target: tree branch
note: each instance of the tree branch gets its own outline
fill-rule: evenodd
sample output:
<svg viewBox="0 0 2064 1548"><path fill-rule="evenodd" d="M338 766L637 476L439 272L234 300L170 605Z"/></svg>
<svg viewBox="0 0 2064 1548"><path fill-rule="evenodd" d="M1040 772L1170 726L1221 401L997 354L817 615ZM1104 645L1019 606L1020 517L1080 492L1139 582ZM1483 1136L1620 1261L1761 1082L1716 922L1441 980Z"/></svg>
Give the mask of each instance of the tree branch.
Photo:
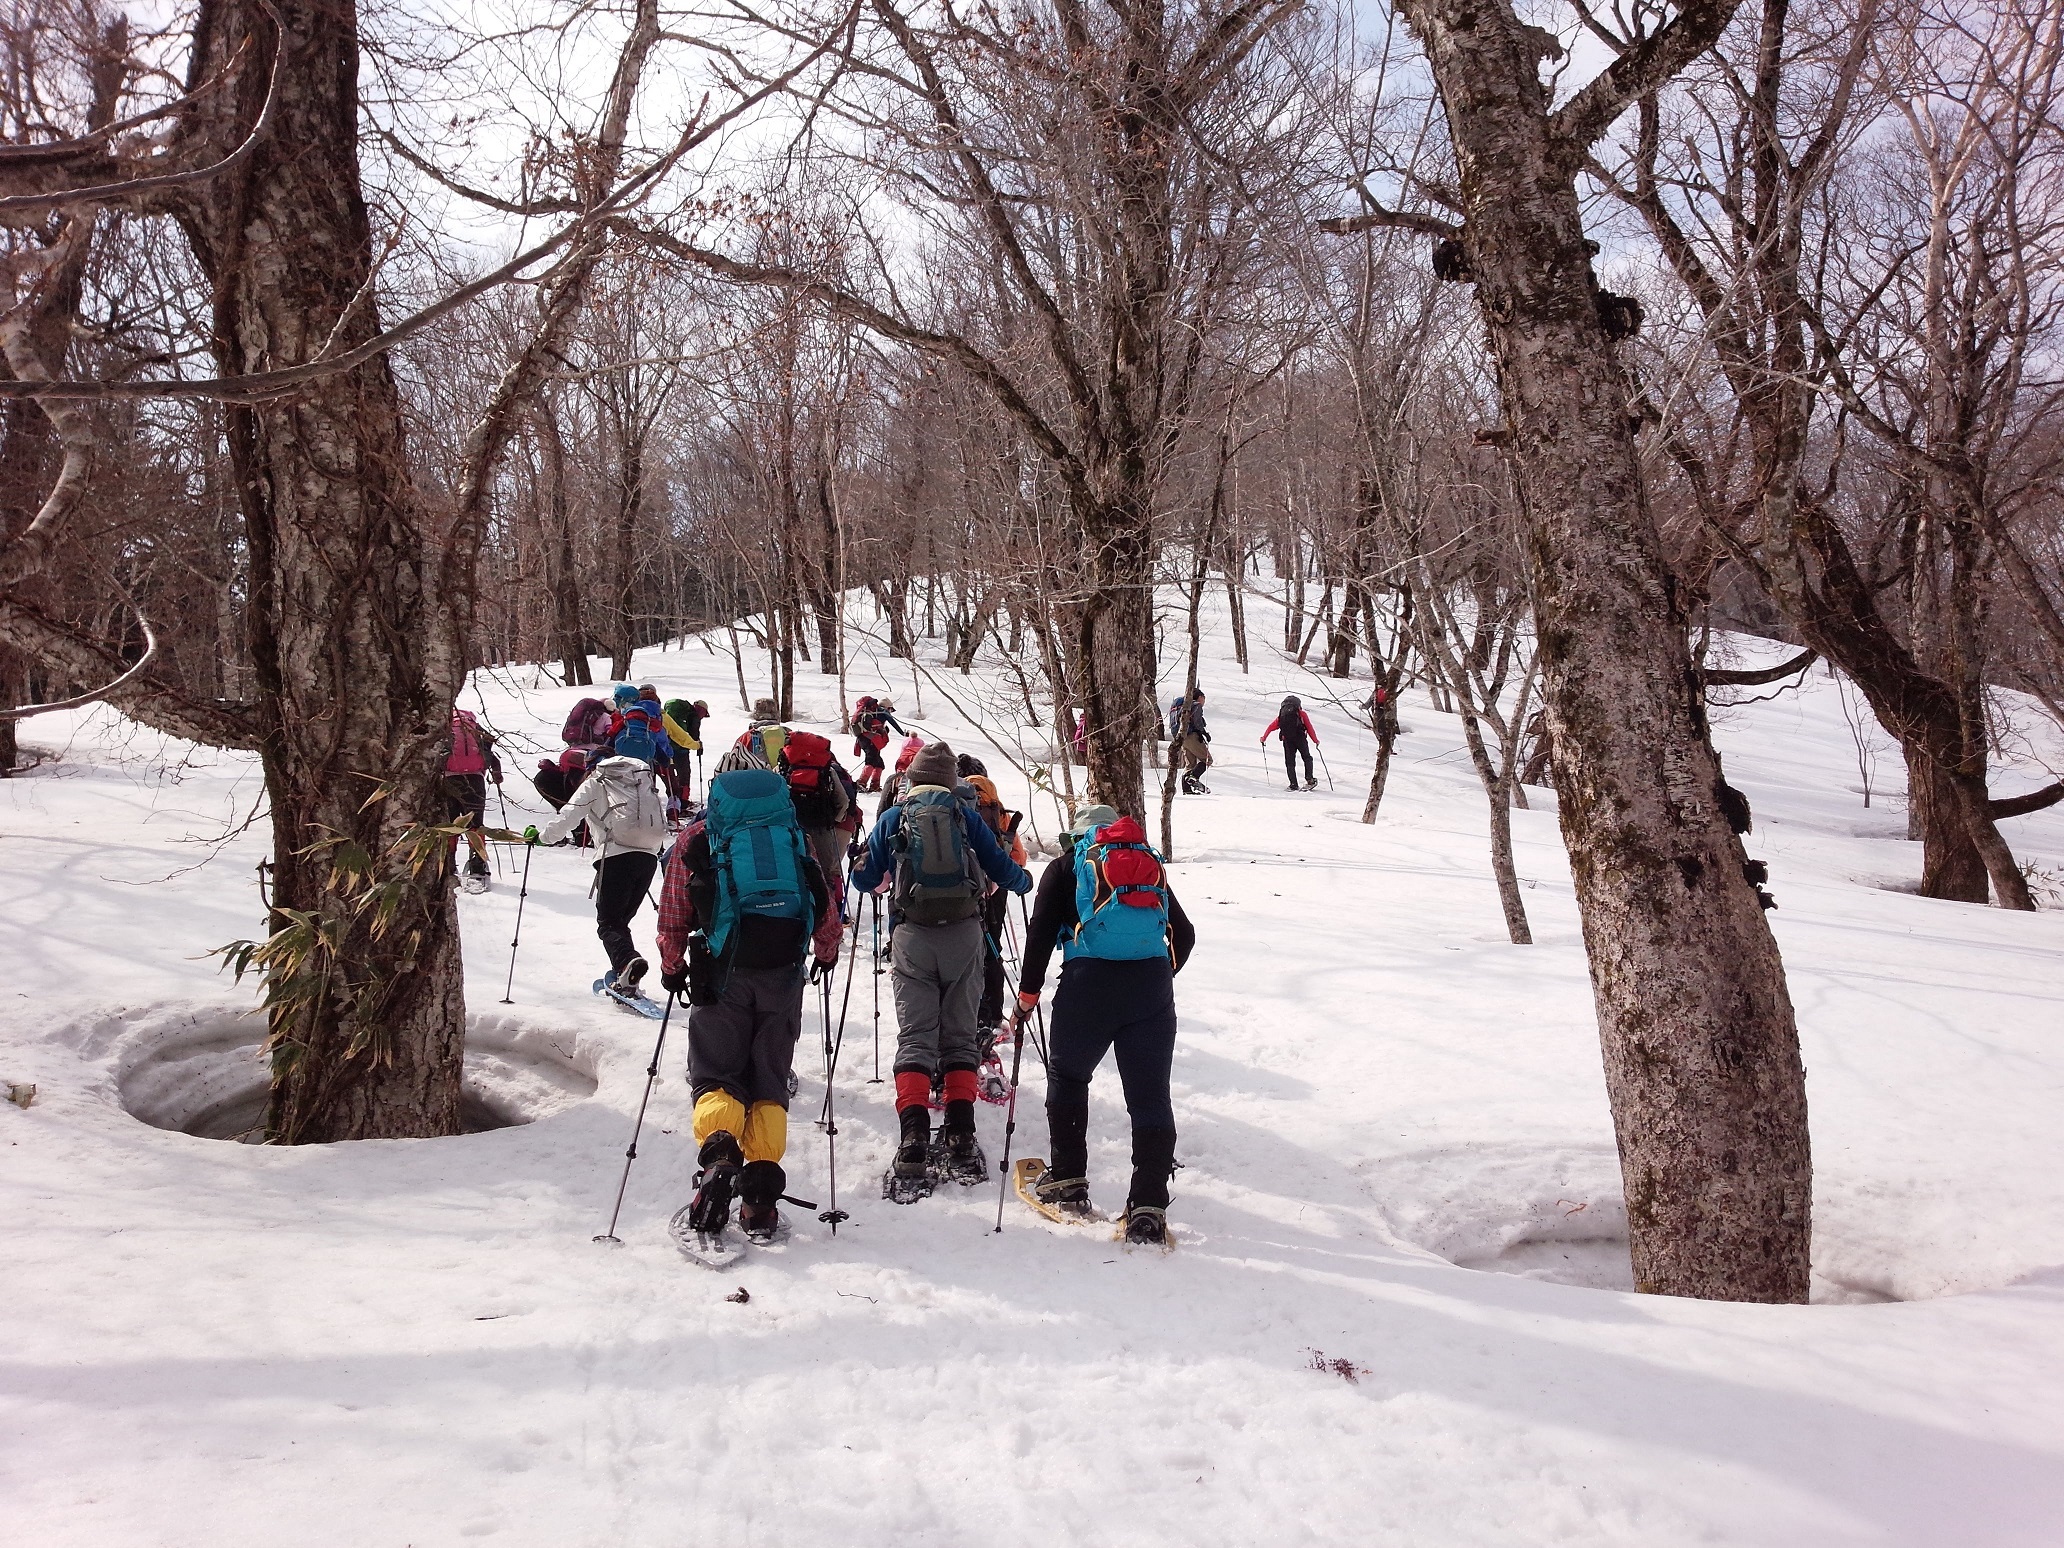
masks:
<svg viewBox="0 0 2064 1548"><path fill-rule="evenodd" d="M2018 797L1993 799L1988 802L1988 813L1995 821L2025 815L2051 807L2064 800L2064 779Z"/></svg>
<svg viewBox="0 0 2064 1548"><path fill-rule="evenodd" d="M1686 0L1675 18L1622 54L1551 116L1551 134L1560 141L1561 159L1572 167L1580 165L1593 145L1634 101L1661 88L1720 37L1739 5L1739 0Z"/></svg>
<svg viewBox="0 0 2064 1548"><path fill-rule="evenodd" d="M88 698L99 698L154 729L201 744L252 750L260 745L259 717L254 706L220 700L206 701L190 698L181 688L106 648L84 640L38 610L17 599L0 596L0 641L72 680L107 681L107 685ZM49 706L32 706L13 715L82 701L68 699Z"/></svg>
<svg viewBox="0 0 2064 1548"><path fill-rule="evenodd" d="M1372 202L1370 208L1354 216L1325 218L1317 222L1317 231L1328 234L1344 235L1377 228L1404 229L1439 240L1461 241L1463 234L1463 227L1428 213L1392 210Z"/></svg>
<svg viewBox="0 0 2064 1548"><path fill-rule="evenodd" d="M1819 658L1818 651L1809 648L1787 661L1762 669L1706 669L1700 674L1707 686L1763 686L1808 670Z"/></svg>

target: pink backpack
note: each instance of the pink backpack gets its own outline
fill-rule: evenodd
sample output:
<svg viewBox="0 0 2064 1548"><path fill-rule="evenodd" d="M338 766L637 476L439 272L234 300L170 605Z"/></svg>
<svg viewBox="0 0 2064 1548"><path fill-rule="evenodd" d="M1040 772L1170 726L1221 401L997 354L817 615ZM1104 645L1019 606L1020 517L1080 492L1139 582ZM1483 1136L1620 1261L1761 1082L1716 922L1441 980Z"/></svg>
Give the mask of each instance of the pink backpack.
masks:
<svg viewBox="0 0 2064 1548"><path fill-rule="evenodd" d="M475 717L468 711L455 708L452 720L452 747L445 766L446 774L481 774L486 772L487 765Z"/></svg>

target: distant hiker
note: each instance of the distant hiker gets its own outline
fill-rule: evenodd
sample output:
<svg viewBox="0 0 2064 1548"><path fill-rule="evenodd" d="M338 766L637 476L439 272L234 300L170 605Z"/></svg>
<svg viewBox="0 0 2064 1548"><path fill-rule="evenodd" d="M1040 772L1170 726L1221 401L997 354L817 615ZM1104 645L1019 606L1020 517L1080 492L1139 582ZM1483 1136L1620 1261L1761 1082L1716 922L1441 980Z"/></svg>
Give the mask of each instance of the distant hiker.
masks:
<svg viewBox="0 0 2064 1548"><path fill-rule="evenodd" d="M607 746L612 738L615 716L611 705L596 697L585 697L578 701L569 712L562 728L562 740L570 747L587 750Z"/></svg>
<svg viewBox="0 0 2064 1548"><path fill-rule="evenodd" d="M1388 738L1400 734L1401 728L1398 721L1395 699L1389 689L1379 684L1373 690L1368 699L1363 702L1362 708L1371 715L1373 727L1379 737Z"/></svg>
<svg viewBox="0 0 2064 1548"><path fill-rule="evenodd" d="M580 747L566 747L556 762L540 758L538 770L531 780L539 794L556 813L564 808L587 774L588 753ZM584 822L574 833L571 842L583 848L588 847L589 836Z"/></svg>
<svg viewBox="0 0 2064 1548"><path fill-rule="evenodd" d="M1072 717L1071 747L1073 763L1087 763L1087 718L1086 711L1076 711Z"/></svg>
<svg viewBox="0 0 2064 1548"><path fill-rule="evenodd" d="M663 707L663 726L672 742L683 751L694 753L703 750L700 735L702 723L709 713L706 702L676 698L666 701Z"/></svg>
<svg viewBox="0 0 2064 1548"><path fill-rule="evenodd" d="M561 768L557 760L549 758L540 758L532 782L539 794L555 812L563 808L577 784Z"/></svg>
<svg viewBox="0 0 2064 1548"><path fill-rule="evenodd" d="M649 967L645 958L638 954L629 928L657 868L658 854L668 841L665 807L651 765L641 757L616 755L597 761L562 809L543 829L527 828L523 837L532 844L557 844L585 821L599 847L594 892L598 935L611 963L604 982L623 992L634 992Z"/></svg>
<svg viewBox="0 0 2064 1548"><path fill-rule="evenodd" d="M985 936L986 957L983 990L976 1021L985 1052L994 1045L995 1036L1003 1021L1005 974L1001 952L1009 894L1001 887L991 887L984 895L981 918ZM1019 829L1023 814L1005 809L997 788L979 761L963 754L959 760L966 785L973 791L975 810L1015 864L1024 867L1028 857Z"/></svg>
<svg viewBox="0 0 2064 1548"><path fill-rule="evenodd" d="M1019 1018L1036 1008L1054 945L1060 943L1064 958L1049 1031L1046 1109L1050 1136L1050 1161L1036 1189L1040 1199L1066 1214L1086 1216L1091 1208L1086 1177L1088 1094L1091 1077L1106 1052L1114 1050L1132 1129L1132 1171L1123 1223L1129 1241L1164 1242L1176 1135L1169 1085L1176 1028L1173 977L1190 955L1195 934L1138 822L1101 805L1081 809L1070 828L1071 851L1046 868L1031 914L1020 967Z"/></svg>
<svg viewBox="0 0 2064 1548"><path fill-rule="evenodd" d="M1288 695L1282 701L1278 715L1261 734L1260 742L1264 747L1271 732L1279 734L1289 788L1294 791L1299 788L1295 760L1300 754L1304 763L1304 790L1316 790L1311 748L1319 742L1318 734L1297 695Z"/></svg>
<svg viewBox="0 0 2064 1548"><path fill-rule="evenodd" d="M880 787L881 795L876 814L877 821L899 802L910 787L908 772L913 760L925 745L922 738L913 732L907 737L898 754L893 775Z"/></svg>
<svg viewBox="0 0 2064 1548"><path fill-rule="evenodd" d="M717 1237L728 1223L733 1195L741 1201L739 1224L750 1239L772 1241L781 1228L777 1205L787 1186L784 1169L790 1077L802 1020L806 950L823 973L836 964L841 926L823 871L809 853L788 788L770 771L738 769L712 778L705 816L685 829L667 861L656 932L664 989L689 998L688 1066L699 1167L689 1221L700 1236Z"/></svg>
<svg viewBox="0 0 2064 1548"><path fill-rule="evenodd" d="M895 706L890 699L864 696L856 704L852 722L855 738L854 753L862 759L862 767L857 782L857 789L864 792L880 791L885 770L882 754L888 743L891 730L904 736L910 733L895 719Z"/></svg>
<svg viewBox="0 0 2064 1548"><path fill-rule="evenodd" d="M1210 737L1204 716L1205 694L1199 688L1193 698L1179 697L1172 702L1169 710L1170 759L1180 758L1182 766L1181 788L1185 794L1209 794L1201 776L1211 766Z"/></svg>
<svg viewBox="0 0 2064 1548"><path fill-rule="evenodd" d="M1008 855L976 812L953 793L957 775L952 750L937 742L917 753L908 766L909 792L876 822L851 881L862 892L889 882L893 992L899 1029L894 1071L901 1138L891 1173L896 1180L916 1186L928 1175L929 1099L934 1072L943 1076L945 1116L941 1132L946 1168L958 1179L986 1171L975 1136L973 1110L982 1055L976 1022L986 954L980 911L984 876L1015 894L1030 891L1031 879Z"/></svg>
<svg viewBox="0 0 2064 1548"><path fill-rule="evenodd" d="M468 892L485 891L490 870L487 857L485 832L486 787L489 776L498 787L503 781L502 767L494 750L495 736L480 725L471 712L454 707L450 725L450 743L442 774L448 823L464 822L469 856L461 886Z"/></svg>

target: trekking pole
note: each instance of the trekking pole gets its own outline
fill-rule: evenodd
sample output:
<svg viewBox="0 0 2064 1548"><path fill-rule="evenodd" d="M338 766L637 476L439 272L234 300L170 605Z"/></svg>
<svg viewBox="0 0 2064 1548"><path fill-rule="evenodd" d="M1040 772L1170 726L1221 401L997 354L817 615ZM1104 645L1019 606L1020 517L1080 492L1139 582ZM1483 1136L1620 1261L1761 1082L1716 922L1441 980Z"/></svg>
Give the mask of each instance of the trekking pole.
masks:
<svg viewBox="0 0 2064 1548"><path fill-rule="evenodd" d="M630 1143L626 1153L626 1161L608 1230L592 1238L593 1242L622 1245L615 1233L631 1167L637 1156L637 1145L651 1090L657 1076L675 998L674 994L668 992L657 1039L647 1073L648 1077Z"/></svg>
<svg viewBox="0 0 2064 1548"><path fill-rule="evenodd" d="M1322 744L1314 743L1319 755L1321 768L1325 771L1328 785L1329 793L1335 790L1334 782L1324 756Z"/></svg>
<svg viewBox="0 0 2064 1548"><path fill-rule="evenodd" d="M527 898L527 882L531 856L535 846L526 844L519 898L511 949L511 959L504 997L500 1004L512 1004L513 975L515 966L525 899Z"/></svg>
<svg viewBox="0 0 2064 1548"><path fill-rule="evenodd" d="M821 980L822 998L821 1003L826 1042L826 1095L825 1100L829 1207L817 1217L829 1225L834 1239L839 1223L851 1217L837 1206L836 1161L836 1139L837 1131L833 1106L833 1096L837 1049L830 1032L830 980L828 976Z"/></svg>
<svg viewBox="0 0 2064 1548"><path fill-rule="evenodd" d="M872 939L873 971L873 1015L874 1073L868 1084L882 1083L880 1072L880 979L882 975L880 952L880 903L878 894L871 894L873 931Z"/></svg>
<svg viewBox="0 0 2064 1548"><path fill-rule="evenodd" d="M1021 1002L1014 1017L1013 1028L1013 1056L1007 1112L1006 1135L1000 1170L999 1193L996 1224L991 1234L998 1234L1002 1231L1003 1214L1011 1176L1011 1154L1015 1129L1015 1111L1024 1039L1025 1008Z"/></svg>
<svg viewBox="0 0 2064 1548"><path fill-rule="evenodd" d="M838 1053L841 1048L857 963L859 933L857 913L854 919L848 969L835 1039L829 1028L827 1004L826 1011L827 1072L826 1077L826 1094L819 1121L820 1125L829 1124L831 1116L831 1103L830 1088L835 1072Z"/></svg>

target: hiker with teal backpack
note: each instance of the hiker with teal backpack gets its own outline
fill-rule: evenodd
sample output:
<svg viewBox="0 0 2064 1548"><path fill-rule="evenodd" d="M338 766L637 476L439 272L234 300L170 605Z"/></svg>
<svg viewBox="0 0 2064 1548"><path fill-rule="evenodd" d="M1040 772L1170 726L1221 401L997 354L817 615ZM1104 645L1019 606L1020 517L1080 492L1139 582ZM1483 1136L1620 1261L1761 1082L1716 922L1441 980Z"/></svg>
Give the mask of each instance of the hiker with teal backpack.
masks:
<svg viewBox="0 0 2064 1548"><path fill-rule="evenodd" d="M699 1167L689 1221L698 1239L716 1241L729 1223L732 1197L740 1201L739 1225L751 1241L773 1241L782 1229L777 1204L784 1193L789 1079L801 1026L808 960L814 958L816 977L835 966L843 926L823 873L810 853L785 781L768 770L737 770L713 777L703 818L683 831L669 855L660 903L658 945L664 989L689 996L689 1067Z"/></svg>
<svg viewBox="0 0 2064 1548"><path fill-rule="evenodd" d="M1132 1131L1132 1172L1123 1224L1127 1241L1164 1244L1176 1132L1169 1089L1176 1025L1173 980L1194 946L1194 932L1137 820L1095 804L1080 810L1070 828L1072 849L1046 868L1028 924L1020 968L1018 1026L1037 1007L1052 950L1059 942L1064 959L1048 1034L1047 1111L1051 1152L1035 1196L1065 1216L1092 1220L1087 1177L1088 1091L1091 1077L1107 1050L1115 1053Z"/></svg>
<svg viewBox="0 0 2064 1548"><path fill-rule="evenodd" d="M876 821L851 879L863 893L890 884L892 987L899 1028L893 1072L901 1138L884 1196L908 1203L927 1194L934 1175L928 1106L934 1074L942 1075L945 1106L937 1170L967 1185L987 1180L987 1165L976 1139L973 1112L983 1054L976 1023L987 951L980 910L985 876L1018 895L1031 890L1030 876L1010 858L973 806L957 796L958 772L951 747L937 742L917 752L907 767L908 791Z"/></svg>

